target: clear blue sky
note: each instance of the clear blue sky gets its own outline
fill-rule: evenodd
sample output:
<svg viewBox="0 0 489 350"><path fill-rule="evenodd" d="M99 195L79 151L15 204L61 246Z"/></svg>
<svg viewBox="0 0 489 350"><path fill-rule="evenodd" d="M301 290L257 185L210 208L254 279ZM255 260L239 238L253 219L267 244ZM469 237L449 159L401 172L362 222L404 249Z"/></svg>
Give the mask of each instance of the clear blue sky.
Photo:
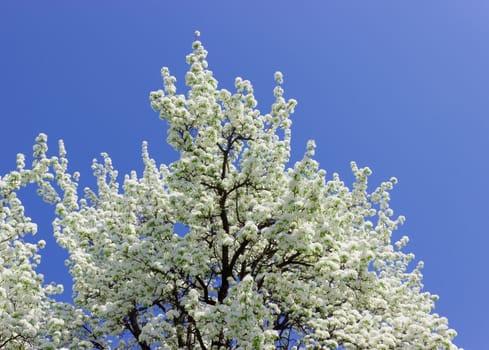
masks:
<svg viewBox="0 0 489 350"><path fill-rule="evenodd" d="M425 261L424 280L426 289L441 296L435 311L447 317L459 334L455 343L468 349L486 348L489 328L488 228L489 208L489 2L468 0L354 1L346 0L268 1L175 1L151 0L141 1L3 0L0 4L0 174L14 168L16 152L30 153L34 137L41 132L48 133L53 150L59 137L64 139L69 153L71 169L82 171L82 185L92 185L90 162L102 152L108 152L121 173L142 168L140 153L142 140L149 140L151 154L160 162L168 163L176 156L166 145L164 124L149 107L148 93L161 87L160 68L167 65L183 87L186 55L190 49L196 28L202 32L201 39L208 50L210 66L222 86L231 89L235 76L241 76L253 82L261 111L266 112L272 99L273 73L277 70L284 72L286 96L300 101L293 119L293 160L297 160L304 151L307 139L314 138L317 144L317 158L328 173L338 172L350 183L349 161L354 160L373 169L372 186L395 175L401 181L392 194L395 212L407 216L407 222L396 235L407 234L412 240L406 249ZM64 253L56 249L51 238L50 208L32 194L25 192L26 210L40 225L39 237L49 241L40 268L48 280L70 284L63 263Z"/></svg>

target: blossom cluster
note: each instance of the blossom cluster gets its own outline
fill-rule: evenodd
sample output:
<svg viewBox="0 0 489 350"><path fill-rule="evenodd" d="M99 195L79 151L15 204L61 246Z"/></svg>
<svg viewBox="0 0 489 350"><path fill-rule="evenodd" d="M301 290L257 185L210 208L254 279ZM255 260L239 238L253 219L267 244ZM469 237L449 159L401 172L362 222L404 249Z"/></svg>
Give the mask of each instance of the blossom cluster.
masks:
<svg viewBox="0 0 489 350"><path fill-rule="evenodd" d="M130 172L120 185L118 173L107 153L92 165L98 188L78 191L79 173L69 173L67 155L62 141L57 156L47 156L47 137L42 134L36 139L33 166L27 170L23 154L18 156L17 169L0 178L0 348L155 349L338 349L458 349L451 341L457 333L448 327L448 320L432 312L437 296L423 290L420 262L413 270L408 267L414 256L403 251L408 237L392 242L392 233L405 219L395 216L389 205L390 192L397 181L394 177L369 193L368 180L371 170L350 164L356 180L350 190L335 173L328 178L314 158L315 142L309 141L304 157L290 168L291 115L297 102L284 97L283 74L275 72L274 102L269 113L263 114L258 110L252 84L245 79L235 78L235 93L219 88L206 59L207 53L200 41L195 41L186 62L191 66L185 77L188 94L177 94L176 81L167 68L162 69L164 88L150 94L151 105L168 124L167 142L179 153L179 159L168 165L159 165L150 157L147 142L142 145L143 173ZM56 303L50 295L61 292L61 286L46 285L36 269L44 241L40 240L37 245L26 243L22 237L36 232L36 226L25 214L16 191L30 183L37 183L39 194L55 207L54 232L58 244L69 252L68 266L73 279L74 305Z"/></svg>

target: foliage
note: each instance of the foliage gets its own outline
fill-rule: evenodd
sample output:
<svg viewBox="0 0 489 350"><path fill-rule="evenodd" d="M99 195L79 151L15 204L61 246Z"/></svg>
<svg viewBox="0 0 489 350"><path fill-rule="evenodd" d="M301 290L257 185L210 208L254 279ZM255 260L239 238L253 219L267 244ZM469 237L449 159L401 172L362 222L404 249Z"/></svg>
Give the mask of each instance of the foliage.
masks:
<svg viewBox="0 0 489 350"><path fill-rule="evenodd" d="M56 157L47 155L47 137L42 134L36 139L32 168L26 169L23 155L19 155L17 169L0 178L0 348L11 349L41 348L242 349L336 349L457 349L451 342L456 332L448 328L446 319L432 312L437 297L422 290L421 262L413 269L407 268L414 256L401 250L408 241L407 237L392 245L391 234L405 218L394 218L389 203L389 192L397 181L394 177L371 192L366 189L370 169L351 165L356 179L350 191L335 173L329 180L314 159L314 142L309 142L304 157L289 170L291 114L297 101L283 99L282 73L276 72L275 100L268 115L259 113L250 81L236 78L234 94L219 87L207 65L205 48L197 40L186 60L190 67L186 77L188 95L177 94L174 77L163 67L164 89L150 93L151 105L168 124L168 142L181 156L169 166L159 165L149 156L146 142L141 149L145 172L140 177L134 172L125 176L122 186L117 183L118 174L107 154L102 154L103 161L92 163L98 190L85 189L84 198L78 198L78 173L70 174L63 142ZM55 205L54 233L58 243L69 252L69 268L74 281L74 305L56 303L50 295L61 292L61 286L43 285L43 277L35 271L43 241L35 245L24 242L24 234L36 232L36 226L26 217L16 191L30 183L37 183L40 196Z"/></svg>

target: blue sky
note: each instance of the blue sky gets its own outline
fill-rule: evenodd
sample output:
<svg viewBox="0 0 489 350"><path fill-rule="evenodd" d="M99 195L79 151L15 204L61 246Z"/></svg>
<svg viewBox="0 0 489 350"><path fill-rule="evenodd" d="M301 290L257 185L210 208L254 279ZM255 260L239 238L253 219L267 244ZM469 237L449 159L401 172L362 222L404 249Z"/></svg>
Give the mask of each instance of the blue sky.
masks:
<svg viewBox="0 0 489 350"><path fill-rule="evenodd" d="M190 50L196 28L202 32L201 39L209 52L208 60L221 86L231 90L235 75L252 80L261 111L267 112L272 99L273 73L278 69L285 75L285 96L299 100L293 119L293 160L299 160L308 139L316 139L317 159L329 175L337 171L347 182L351 182L350 160L373 169L372 186L395 175L400 181L394 191L392 204L395 211L408 219L396 235L408 234L412 240L406 249L425 262L424 281L426 289L441 296L435 311L447 317L459 334L455 343L468 349L482 349L487 343L489 301L488 257L489 177L489 2L468 0L356 1L344 0L270 1L137 1L8 0L0 2L0 174L14 168L16 152L30 153L35 136L42 131L49 135L51 148L56 149L56 139L64 139L69 155L71 169L82 171L82 185L92 185L90 164L102 152L108 152L121 173L141 169L141 141L148 140L152 157L166 164L177 156L165 143L165 125L149 107L149 91L161 88L160 68L167 65L183 87L186 55ZM64 253L56 249L51 238L50 207L34 196L31 189L23 192L27 212L40 226L38 237L49 241L40 268L48 280L70 284L63 265Z"/></svg>

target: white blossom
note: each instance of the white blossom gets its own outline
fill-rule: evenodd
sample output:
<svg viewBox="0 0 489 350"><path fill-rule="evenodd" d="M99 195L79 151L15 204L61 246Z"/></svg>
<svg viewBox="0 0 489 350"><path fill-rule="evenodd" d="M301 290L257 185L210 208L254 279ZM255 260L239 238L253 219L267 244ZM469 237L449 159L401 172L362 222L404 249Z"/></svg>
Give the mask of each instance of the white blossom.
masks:
<svg viewBox="0 0 489 350"><path fill-rule="evenodd" d="M314 159L315 141L308 142L303 158L287 169L290 158L291 114L297 101L285 98L282 73L275 72L274 101L268 114L258 112L252 84L241 77L235 80L235 93L219 88L206 60L207 52L200 41L195 41L186 60L190 67L185 79L188 89L186 95L176 93L175 79L166 67L162 69L164 89L150 93L150 104L168 124L167 142L179 153L179 159L168 165L159 165L150 157L147 142L142 145L143 174L134 171L124 177L122 183L110 157L105 153L91 164L98 188L85 190L82 197L78 188L79 172L69 172L66 148L60 141L58 156L48 156L47 135L40 134L34 147L32 166L27 168L24 155L17 155L17 168L0 178L0 348L15 349L93 348L104 349L314 349L458 349L451 341L457 333L448 327L448 320L432 312L437 298L422 288L421 262L413 270L408 267L414 255L401 251L409 241L406 236L393 243L392 234L405 218L396 216L389 205L390 192L398 179L392 178L369 193L368 179L372 172L352 162L351 168L356 180L349 189L336 173L328 177ZM24 213L23 205L16 195L20 188L31 183L38 183L38 193L54 206L54 234L59 245L69 252L68 266L73 279L74 305L58 303L50 296L63 290L62 285L46 284L36 269L45 240L32 244L23 240L26 234L35 234L37 227Z"/></svg>

